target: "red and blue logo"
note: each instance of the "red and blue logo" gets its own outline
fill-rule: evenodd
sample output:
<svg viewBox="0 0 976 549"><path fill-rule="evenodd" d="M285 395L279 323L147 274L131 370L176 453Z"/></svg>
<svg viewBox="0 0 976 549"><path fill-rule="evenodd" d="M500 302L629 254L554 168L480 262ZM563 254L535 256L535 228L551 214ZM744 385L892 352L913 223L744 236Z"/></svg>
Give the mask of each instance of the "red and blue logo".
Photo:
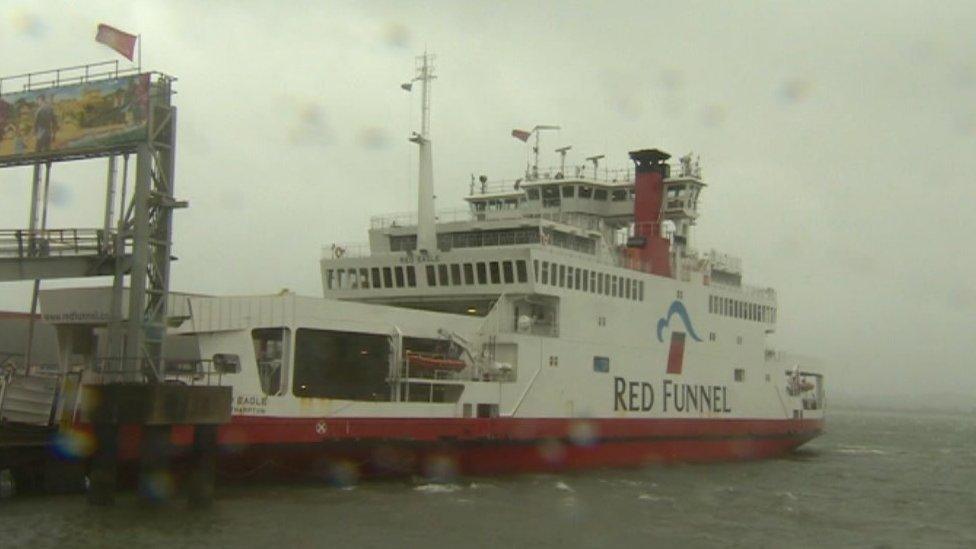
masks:
<svg viewBox="0 0 976 549"><path fill-rule="evenodd" d="M675 299L670 306L666 315L657 322L657 337L660 342L664 343L664 331L669 328L672 318L676 316L681 320L685 331L672 330L667 367L667 374L680 374L682 370L686 334L691 336L693 340L698 342L702 341L695 331L687 311L683 304Z"/></svg>

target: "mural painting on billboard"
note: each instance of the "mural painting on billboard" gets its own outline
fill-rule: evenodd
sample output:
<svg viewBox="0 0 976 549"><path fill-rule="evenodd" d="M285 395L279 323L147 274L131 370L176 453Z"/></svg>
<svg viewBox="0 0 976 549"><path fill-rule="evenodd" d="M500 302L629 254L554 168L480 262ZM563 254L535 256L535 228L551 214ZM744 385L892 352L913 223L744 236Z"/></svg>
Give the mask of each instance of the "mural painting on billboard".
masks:
<svg viewBox="0 0 976 549"><path fill-rule="evenodd" d="M55 157L61 154L108 150L145 139L149 99L149 74L128 77L0 95L0 161L28 157Z"/></svg>

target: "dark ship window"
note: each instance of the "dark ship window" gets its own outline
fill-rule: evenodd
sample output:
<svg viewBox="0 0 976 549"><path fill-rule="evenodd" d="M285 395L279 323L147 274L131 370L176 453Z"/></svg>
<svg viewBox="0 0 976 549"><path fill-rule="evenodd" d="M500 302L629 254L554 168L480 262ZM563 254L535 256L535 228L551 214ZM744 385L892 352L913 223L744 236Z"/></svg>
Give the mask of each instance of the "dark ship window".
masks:
<svg viewBox="0 0 976 549"><path fill-rule="evenodd" d="M267 395L280 395L285 393L285 370L288 363L288 348L290 341L290 331L286 328L263 328L252 330L252 338L260 383L262 392Z"/></svg>
<svg viewBox="0 0 976 549"><path fill-rule="evenodd" d="M305 329L298 329L296 333L293 392L295 396L370 401L389 401L390 393L387 377L389 373L389 338L385 335Z"/></svg>

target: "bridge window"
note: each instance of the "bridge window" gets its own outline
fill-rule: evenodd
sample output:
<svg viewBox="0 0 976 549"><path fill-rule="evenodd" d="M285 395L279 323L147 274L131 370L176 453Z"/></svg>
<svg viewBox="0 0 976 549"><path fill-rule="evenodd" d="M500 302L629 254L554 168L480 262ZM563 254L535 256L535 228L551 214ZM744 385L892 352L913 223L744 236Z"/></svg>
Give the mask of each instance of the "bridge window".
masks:
<svg viewBox="0 0 976 549"><path fill-rule="evenodd" d="M620 190L616 190L612 191L611 198L612 201L623 201L627 200L628 196L627 190L622 189Z"/></svg>
<svg viewBox="0 0 976 549"><path fill-rule="evenodd" d="M533 269L534 275L533 273L534 281L537 283L541 282L540 281L540 264L539 260L533 260Z"/></svg>
<svg viewBox="0 0 976 549"><path fill-rule="evenodd" d="M589 292L590 271L586 269L582 269L582 285L581 289L585 292Z"/></svg>
<svg viewBox="0 0 976 549"><path fill-rule="evenodd" d="M600 201L606 201L608 194L607 190L603 189L596 189L594 192L593 199Z"/></svg>
<svg viewBox="0 0 976 549"><path fill-rule="evenodd" d="M581 286L581 280L582 273L580 268L575 268L574 283L574 287L576 290L580 290Z"/></svg>
<svg viewBox="0 0 976 549"><path fill-rule="evenodd" d="M472 263L465 263L463 266L464 277L464 281L466 285L474 285L474 271Z"/></svg>
<svg viewBox="0 0 976 549"><path fill-rule="evenodd" d="M543 260L541 268L541 284L549 284L549 262Z"/></svg>
<svg viewBox="0 0 976 549"><path fill-rule="evenodd" d="M559 265L558 279L558 283L559 287L565 287L566 277L566 269L565 265Z"/></svg>
<svg viewBox="0 0 976 549"><path fill-rule="evenodd" d="M551 185L543 188L542 191L543 207L558 207L560 204L560 200L559 187L555 185Z"/></svg>
<svg viewBox="0 0 976 549"><path fill-rule="evenodd" d="M578 194L579 198L583 198L588 199L592 197L593 191L592 187L584 186L580 186Z"/></svg>
<svg viewBox="0 0 976 549"><path fill-rule="evenodd" d="M574 282L574 267L567 267L567 282L566 287L573 290Z"/></svg>
<svg viewBox="0 0 976 549"><path fill-rule="evenodd" d="M540 196L539 190L535 188L531 188L527 190L527 196L528 200L538 200Z"/></svg>
<svg viewBox="0 0 976 549"><path fill-rule="evenodd" d="M522 260L518 260L516 263L516 269L517 281L520 283L524 283L528 281L527 266L526 261Z"/></svg>
<svg viewBox="0 0 976 549"><path fill-rule="evenodd" d="M263 328L252 330L252 338L261 389L265 395L283 395L287 384L285 379L286 369L289 359L290 331L286 328Z"/></svg>
<svg viewBox="0 0 976 549"><path fill-rule="evenodd" d="M296 331L294 379L293 392L296 396L368 401L388 401L390 392L387 379L389 371L389 338L385 335L306 329Z"/></svg>
<svg viewBox="0 0 976 549"><path fill-rule="evenodd" d="M489 262L490 279L492 284L499 284L501 281L499 264L497 261Z"/></svg>
<svg viewBox="0 0 976 549"><path fill-rule="evenodd" d="M503 279L506 284L514 283L514 275L513 266L511 261L504 261L502 264L503 275Z"/></svg>
<svg viewBox="0 0 976 549"><path fill-rule="evenodd" d="M571 185L564 185L562 188L562 198L572 198L574 195L574 191L575 187Z"/></svg>

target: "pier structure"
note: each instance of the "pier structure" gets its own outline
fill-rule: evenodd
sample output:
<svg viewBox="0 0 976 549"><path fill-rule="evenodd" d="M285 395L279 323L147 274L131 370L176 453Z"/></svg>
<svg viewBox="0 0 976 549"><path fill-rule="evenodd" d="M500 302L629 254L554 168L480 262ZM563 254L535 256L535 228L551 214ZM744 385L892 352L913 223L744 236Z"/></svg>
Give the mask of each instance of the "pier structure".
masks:
<svg viewBox="0 0 976 549"><path fill-rule="evenodd" d="M205 361L173 371L164 360L164 342L171 318L168 313L173 212L188 205L174 196L177 110L172 102L175 78L164 73L121 67L116 61L63 68L0 78L0 169L31 165L30 201L26 227L0 228L0 281L33 280L30 325L22 368L1 377L0 394L9 394L33 376L31 350L41 280L111 276L113 281L107 314L100 318L74 319L56 323L59 352L58 389L51 420L66 430L81 425L94 431L94 450L89 463L89 501L94 504L112 504L116 487L120 426L134 424L140 440L140 492L150 497L152 477L169 466L169 443L173 425L195 426L189 490L191 501L205 502L212 492L216 426L230 420L230 388L210 383L212 362ZM52 170L64 162L80 161L105 162L104 212L97 224L87 227L51 227L48 222ZM86 404L80 411L64 405L69 392ZM202 384L173 383L186 374L208 381ZM0 399L0 429L11 429L11 422L3 422L3 403Z"/></svg>

